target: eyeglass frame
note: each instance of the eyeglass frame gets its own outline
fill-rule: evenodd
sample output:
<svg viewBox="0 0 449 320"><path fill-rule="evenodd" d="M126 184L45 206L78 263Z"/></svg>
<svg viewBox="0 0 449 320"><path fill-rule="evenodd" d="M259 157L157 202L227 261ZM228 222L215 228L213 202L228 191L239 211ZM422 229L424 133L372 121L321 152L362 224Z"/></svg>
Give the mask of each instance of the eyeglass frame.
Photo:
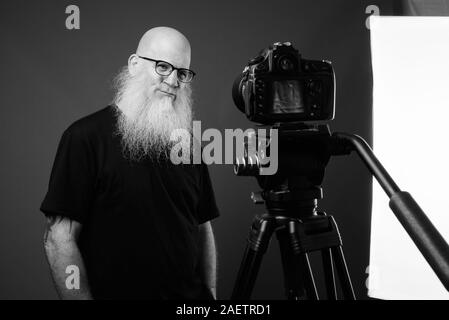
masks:
<svg viewBox="0 0 449 320"><path fill-rule="evenodd" d="M188 71L192 73L192 77L190 81L186 82L179 79L179 77L177 77L180 82L184 83L188 83L192 82L194 77L195 77L196 73L192 70L184 68L178 68L174 66L170 63L166 61L162 60L157 60L150 58L138 55L136 56L138 57L145 60L155 62L155 64L154 68L157 74L158 74L161 76L170 76L171 73L175 70L184 70ZM172 69L170 73L166 75L161 74L157 71L156 67L159 62L162 62L168 64Z"/></svg>

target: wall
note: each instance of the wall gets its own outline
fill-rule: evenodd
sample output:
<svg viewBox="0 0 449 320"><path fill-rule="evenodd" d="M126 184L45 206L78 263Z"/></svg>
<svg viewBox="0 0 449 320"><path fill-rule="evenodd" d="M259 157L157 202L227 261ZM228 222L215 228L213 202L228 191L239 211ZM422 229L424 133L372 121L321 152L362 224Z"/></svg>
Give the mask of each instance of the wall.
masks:
<svg viewBox="0 0 449 320"><path fill-rule="evenodd" d="M377 4L383 16L393 13L391 1L286 1L172 1L168 2L138 1L19 1L0 3L1 67L1 157L0 248L0 299L51 299L56 297L49 274L42 246L42 238L45 221L38 209L46 191L51 167L62 131L76 119L102 108L112 100L111 80L134 50L141 35L149 28L161 25L172 26L183 32L190 40L193 48L192 67L198 74L195 83L196 118L202 120L203 128L247 128L253 125L234 106L231 96L231 87L235 77L259 50L276 41L291 41L306 58L331 60L336 70L337 84L336 119L330 123L332 130L357 133L371 142L371 73L369 46L369 32L365 25L367 5ZM368 265L371 198L371 177L355 155L331 159L323 186L325 198L319 206L338 220L349 266L357 296L366 299L365 270ZM249 197L251 191L259 189L254 178L234 176L231 165L212 165L210 170L221 215L214 223L219 255L219 297L225 299L230 296L245 245L245 240L254 215L263 211L265 207L253 205ZM261 299L283 299L283 283L277 244L273 241L269 251L264 259L253 297ZM81 13L81 30L66 30L65 25L65 8L71 4L79 5Z"/></svg>

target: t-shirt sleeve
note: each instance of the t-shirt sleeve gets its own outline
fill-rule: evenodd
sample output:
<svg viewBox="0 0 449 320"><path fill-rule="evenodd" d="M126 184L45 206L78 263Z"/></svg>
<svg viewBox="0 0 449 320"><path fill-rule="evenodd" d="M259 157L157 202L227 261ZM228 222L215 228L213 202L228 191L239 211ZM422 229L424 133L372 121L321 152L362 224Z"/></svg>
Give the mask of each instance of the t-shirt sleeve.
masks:
<svg viewBox="0 0 449 320"><path fill-rule="evenodd" d="M41 205L40 209L46 216L63 216L76 221L83 223L90 209L93 196L94 182L94 174L92 168L92 156L86 135L80 128L74 129L72 125L63 134L60 141L52 169L47 193Z"/></svg>
<svg viewBox="0 0 449 320"><path fill-rule="evenodd" d="M201 224L213 219L219 216L219 211L217 206L213 189L207 165L203 163L201 166L201 195L199 207L198 218L198 223Z"/></svg>

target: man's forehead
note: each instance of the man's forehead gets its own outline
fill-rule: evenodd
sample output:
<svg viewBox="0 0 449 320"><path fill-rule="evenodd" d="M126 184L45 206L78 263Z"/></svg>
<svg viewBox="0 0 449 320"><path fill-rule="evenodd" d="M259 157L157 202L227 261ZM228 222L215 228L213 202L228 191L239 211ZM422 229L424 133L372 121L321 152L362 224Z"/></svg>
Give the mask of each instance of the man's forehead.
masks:
<svg viewBox="0 0 449 320"><path fill-rule="evenodd" d="M148 53L153 59L166 61L178 67L188 68L190 64L190 51L184 46L178 46L168 43L155 43L154 45L148 48Z"/></svg>

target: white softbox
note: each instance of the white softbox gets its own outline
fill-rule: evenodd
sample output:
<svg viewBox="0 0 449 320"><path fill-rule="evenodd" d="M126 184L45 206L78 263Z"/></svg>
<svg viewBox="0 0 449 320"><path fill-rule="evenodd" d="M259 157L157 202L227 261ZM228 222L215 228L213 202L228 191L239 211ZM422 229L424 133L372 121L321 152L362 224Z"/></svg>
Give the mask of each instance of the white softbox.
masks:
<svg viewBox="0 0 449 320"><path fill-rule="evenodd" d="M373 79L373 148L375 154L402 190L409 191L425 213L447 241L449 240L449 43L449 17L373 17L370 20ZM388 198L377 182L373 180L373 198L370 259L368 284L369 296L382 299L449 299L448 293L405 231L388 206Z"/></svg>

